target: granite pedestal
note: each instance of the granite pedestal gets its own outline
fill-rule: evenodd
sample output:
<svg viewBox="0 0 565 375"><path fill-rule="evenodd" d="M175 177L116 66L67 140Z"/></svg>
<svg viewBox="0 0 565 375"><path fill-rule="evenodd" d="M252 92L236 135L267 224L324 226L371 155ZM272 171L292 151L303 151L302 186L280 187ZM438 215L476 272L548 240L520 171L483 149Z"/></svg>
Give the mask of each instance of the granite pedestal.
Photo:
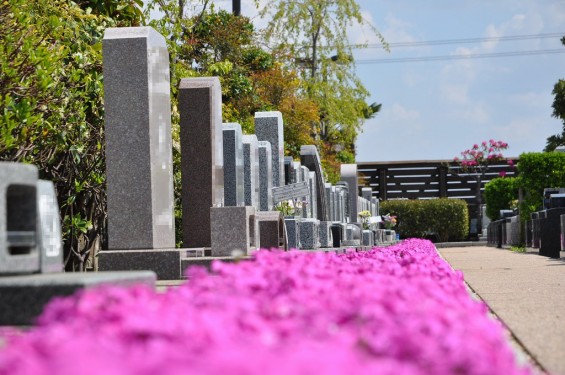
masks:
<svg viewBox="0 0 565 375"><path fill-rule="evenodd" d="M300 223L300 239L301 249L305 249L309 250L312 249L316 249L320 247L319 234L319 220L312 218L305 218Z"/></svg>
<svg viewBox="0 0 565 375"><path fill-rule="evenodd" d="M242 207L214 207L210 209L212 230L211 235L211 256L231 256L234 250L239 250L245 255L250 255L252 251L257 250L256 238L257 234L255 213L255 208L250 206Z"/></svg>
<svg viewBox="0 0 565 375"><path fill-rule="evenodd" d="M287 249L288 245L287 234L285 230L285 225L283 215L278 211L260 211L256 213L256 219L259 230L259 241L258 248L265 249Z"/></svg>

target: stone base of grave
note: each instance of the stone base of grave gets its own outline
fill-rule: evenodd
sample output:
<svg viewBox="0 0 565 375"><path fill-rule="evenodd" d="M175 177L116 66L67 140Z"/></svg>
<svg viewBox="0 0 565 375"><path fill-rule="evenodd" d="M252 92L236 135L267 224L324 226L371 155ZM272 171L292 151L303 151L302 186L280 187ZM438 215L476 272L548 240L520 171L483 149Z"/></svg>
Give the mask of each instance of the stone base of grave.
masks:
<svg viewBox="0 0 565 375"><path fill-rule="evenodd" d="M256 212L254 207L250 206L242 207L212 207L210 210L211 232L211 255L215 257L224 256L231 256L233 251L240 251L243 256L248 255L257 248L257 243Z"/></svg>
<svg viewBox="0 0 565 375"><path fill-rule="evenodd" d="M281 212L277 211L256 211L256 217L259 234L259 240L258 249L288 249L288 244L287 235L285 228L284 220Z"/></svg>
<svg viewBox="0 0 565 375"><path fill-rule="evenodd" d="M138 271L136 272L105 272L83 273L61 273L9 276L0 278L0 325L32 325L34 321L41 313L45 305L53 298L71 295L79 289L90 288L105 285L117 285L124 286L138 284L144 284L155 287L156 275L153 271Z"/></svg>
<svg viewBox="0 0 565 375"><path fill-rule="evenodd" d="M284 219L285 223L285 228L287 235L288 249L300 249L300 236L299 225L301 218L295 217L287 217Z"/></svg>
<svg viewBox="0 0 565 375"><path fill-rule="evenodd" d="M319 236L319 220L315 219L303 219L300 223L300 237L301 249L317 249L320 247Z"/></svg>
<svg viewBox="0 0 565 375"><path fill-rule="evenodd" d="M332 222L328 221L320 221L319 230L319 237L320 247L323 248L327 248L333 246L333 242L331 228Z"/></svg>
<svg viewBox="0 0 565 375"><path fill-rule="evenodd" d="M356 247L361 246L361 230L358 225L352 224L348 224L346 225L345 234L345 238L342 242L342 246L349 247Z"/></svg>
<svg viewBox="0 0 565 375"><path fill-rule="evenodd" d="M185 255L187 249L150 249L148 250L103 250L98 253L98 266L99 271L134 271L149 270L155 272L158 280L178 280L182 278L181 267L181 257Z"/></svg>
<svg viewBox="0 0 565 375"><path fill-rule="evenodd" d="M362 246L373 246L375 241L374 240L374 236L373 231L369 230L363 230L362 233Z"/></svg>

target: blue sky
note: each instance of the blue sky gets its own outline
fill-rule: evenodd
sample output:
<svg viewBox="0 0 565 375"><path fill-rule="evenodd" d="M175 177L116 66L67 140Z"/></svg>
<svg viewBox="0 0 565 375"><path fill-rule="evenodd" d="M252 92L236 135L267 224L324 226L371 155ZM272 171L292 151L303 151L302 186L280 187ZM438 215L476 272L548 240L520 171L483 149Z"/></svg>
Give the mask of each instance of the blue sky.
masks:
<svg viewBox="0 0 565 375"><path fill-rule="evenodd" d="M510 144L506 156L518 156L521 152L542 151L547 137L561 131L562 125L559 120L551 117L553 97L551 92L558 79L565 78L565 53L559 54L425 62L357 64L357 73L371 94L369 102L382 103L382 111L374 118L366 122L357 142L357 161L383 161L451 159L474 144L493 138ZM406 0L358 0L366 20L375 25L389 43L430 41L477 38L493 38L488 42L394 48L388 53L379 48L355 51L355 57L358 61L388 58L399 58L557 49L565 49L558 37L508 41L497 39L518 35L534 35L554 33L565 35L565 0L432 0L428 1ZM367 29L354 24L349 32L351 42L377 43L377 38ZM253 17L256 13L249 0L242 0L242 14ZM231 0L214 2L218 8L231 9ZM253 18L257 26L264 25L266 21Z"/></svg>

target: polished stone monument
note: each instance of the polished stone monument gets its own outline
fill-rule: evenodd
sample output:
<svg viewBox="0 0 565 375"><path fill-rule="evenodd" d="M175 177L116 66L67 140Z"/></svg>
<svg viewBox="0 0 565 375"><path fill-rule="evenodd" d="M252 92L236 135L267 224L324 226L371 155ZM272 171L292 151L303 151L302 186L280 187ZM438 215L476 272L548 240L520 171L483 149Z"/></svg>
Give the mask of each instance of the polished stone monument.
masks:
<svg viewBox="0 0 565 375"><path fill-rule="evenodd" d="M211 246L210 208L223 206L224 190L222 115L221 109L222 103L220 82L217 77L182 78L179 87L180 136L182 157L181 162L182 181L183 243L184 248L207 248Z"/></svg>
<svg viewBox="0 0 565 375"><path fill-rule="evenodd" d="M258 141L256 135L243 135L242 139L243 143L244 167L244 202L246 206L252 206L259 210L259 156Z"/></svg>
<svg viewBox="0 0 565 375"><path fill-rule="evenodd" d="M150 27L106 28L103 40L103 57L107 191L108 231L108 249L155 249L174 248L175 244L173 183L172 172L171 109L170 101L169 58L165 38Z"/></svg>
<svg viewBox="0 0 565 375"><path fill-rule="evenodd" d="M276 187L284 185L284 131L282 114L277 111L270 112L255 112L255 133L259 141L267 141L271 144L272 170L272 186Z"/></svg>

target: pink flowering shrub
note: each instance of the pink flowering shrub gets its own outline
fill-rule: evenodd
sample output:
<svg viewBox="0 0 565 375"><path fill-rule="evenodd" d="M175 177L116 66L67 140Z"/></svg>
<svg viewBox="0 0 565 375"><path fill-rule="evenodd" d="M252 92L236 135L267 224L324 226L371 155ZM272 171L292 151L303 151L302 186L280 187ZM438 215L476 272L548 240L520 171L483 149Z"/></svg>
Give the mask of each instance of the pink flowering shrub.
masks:
<svg viewBox="0 0 565 375"><path fill-rule="evenodd" d="M189 268L190 281L164 293L157 293L146 287L120 288L113 287L86 291L52 302L38 320L38 325L23 335L10 335L6 349L0 352L0 374L339 374L532 374L531 369L518 367L500 324L488 317L485 305L472 299L466 290L461 272L455 272L439 256L431 242L411 239L390 247L343 254L291 252L258 252L254 261L236 264L214 263L212 274L200 268Z"/></svg>

